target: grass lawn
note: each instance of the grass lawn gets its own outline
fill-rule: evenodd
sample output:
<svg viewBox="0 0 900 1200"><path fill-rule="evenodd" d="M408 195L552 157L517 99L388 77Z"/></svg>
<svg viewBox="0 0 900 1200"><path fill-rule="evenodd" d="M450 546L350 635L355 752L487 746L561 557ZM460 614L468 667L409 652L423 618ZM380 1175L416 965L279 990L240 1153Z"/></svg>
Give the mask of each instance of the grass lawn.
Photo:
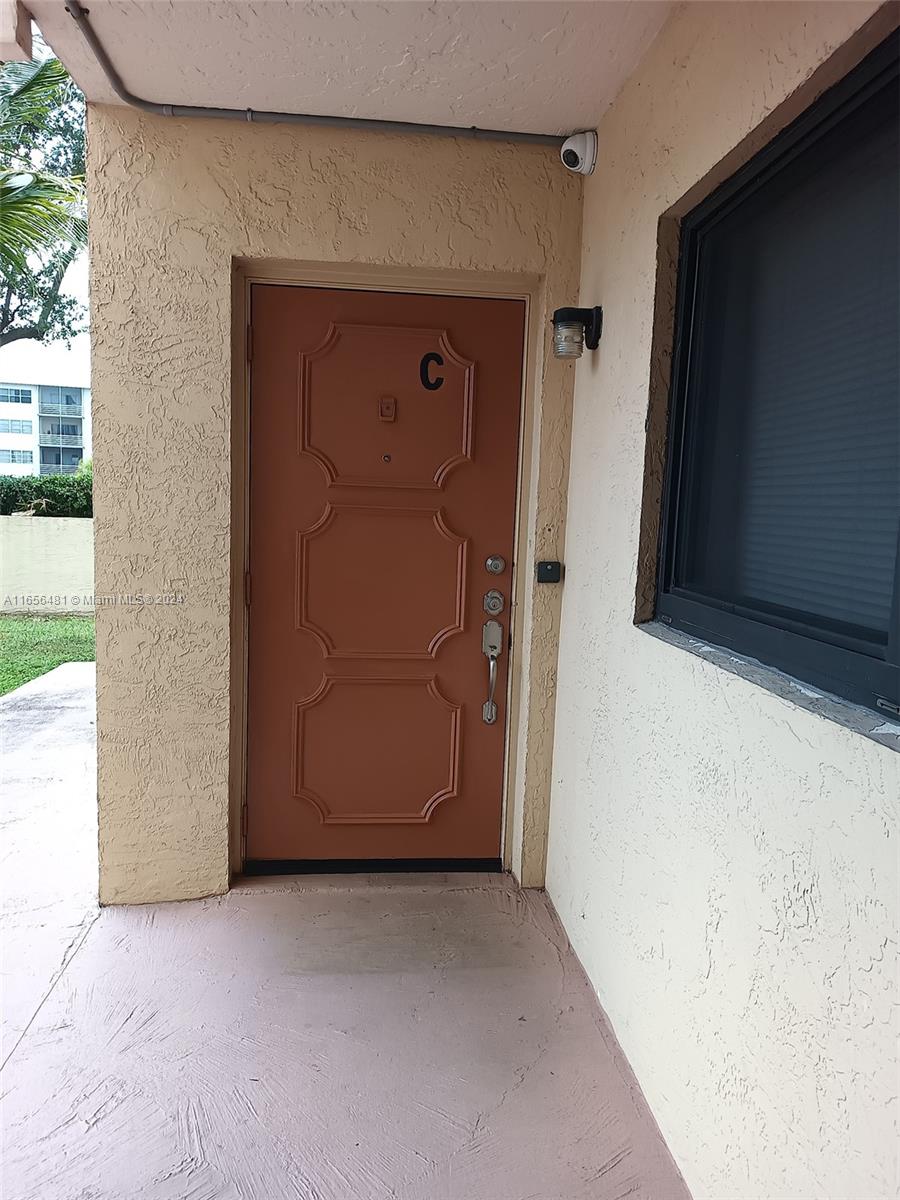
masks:
<svg viewBox="0 0 900 1200"><path fill-rule="evenodd" d="M86 616L0 616L0 696L63 663L75 661L95 661L95 637L94 618Z"/></svg>

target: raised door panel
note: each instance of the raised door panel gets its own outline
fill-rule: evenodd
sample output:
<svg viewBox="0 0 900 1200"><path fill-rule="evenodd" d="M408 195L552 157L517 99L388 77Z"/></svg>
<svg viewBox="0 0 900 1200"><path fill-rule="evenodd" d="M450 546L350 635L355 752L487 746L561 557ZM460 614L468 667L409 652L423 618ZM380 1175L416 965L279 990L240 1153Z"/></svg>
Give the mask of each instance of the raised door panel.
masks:
<svg viewBox="0 0 900 1200"><path fill-rule="evenodd" d="M300 450L318 461L329 484L360 488L399 488L424 491L438 491L449 473L471 457L473 366L453 350L446 330L332 324L323 342L311 352L300 355L298 434ZM360 386L362 379L378 379L375 389ZM410 399L411 378L423 394Z"/></svg>
<svg viewBox="0 0 900 1200"><path fill-rule="evenodd" d="M459 774L460 738L459 708L442 696L434 678L354 677L325 677L316 693L295 706L294 795L312 805L323 825L420 824L428 822L437 806L456 797ZM359 719L363 712L366 720L362 729Z"/></svg>
<svg viewBox="0 0 900 1200"><path fill-rule="evenodd" d="M313 527L298 534L295 576L297 627L316 637L327 659L432 659L445 639L464 631L467 540L449 530L441 510L328 505L321 519Z"/></svg>

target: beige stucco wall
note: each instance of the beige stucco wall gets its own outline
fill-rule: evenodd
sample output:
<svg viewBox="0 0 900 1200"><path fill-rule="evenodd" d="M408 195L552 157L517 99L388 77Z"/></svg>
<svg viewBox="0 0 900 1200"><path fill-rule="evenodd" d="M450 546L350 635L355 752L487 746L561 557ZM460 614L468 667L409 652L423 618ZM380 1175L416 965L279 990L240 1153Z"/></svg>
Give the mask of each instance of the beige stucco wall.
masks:
<svg viewBox="0 0 900 1200"><path fill-rule="evenodd" d="M101 896L105 902L152 901L221 892L228 884L229 610L232 258L267 258L419 268L524 273L543 277L540 318L577 292L581 182L561 169L554 149L220 122L175 122L116 107L93 107L88 112L96 550L98 592L181 592L185 603L169 608L100 611L97 632ZM534 721L520 737L513 863L532 882L540 882L552 722L558 589L522 597L528 629L523 679L541 679ZM533 429L530 556L558 557L561 550L571 391L571 372L543 354L539 339L534 374L543 400Z"/></svg>
<svg viewBox="0 0 900 1200"><path fill-rule="evenodd" d="M7 516L0 520L0 611L21 612L92 612L94 587L93 562L93 520L86 518L68 518Z"/></svg>
<svg viewBox="0 0 900 1200"><path fill-rule="evenodd" d="M872 3L778 4L695 4L675 13L599 128L600 163L585 189L582 302L606 308L601 350L577 367L547 888L696 1199L858 1200L896 1196L896 1077L894 1040L900 755L633 626L658 219L873 12Z"/></svg>

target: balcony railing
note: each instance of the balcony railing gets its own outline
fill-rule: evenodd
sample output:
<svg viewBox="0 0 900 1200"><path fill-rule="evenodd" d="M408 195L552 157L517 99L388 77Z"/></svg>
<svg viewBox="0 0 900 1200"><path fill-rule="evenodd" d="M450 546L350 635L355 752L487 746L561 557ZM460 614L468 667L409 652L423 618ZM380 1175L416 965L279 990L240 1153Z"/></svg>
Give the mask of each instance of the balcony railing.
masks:
<svg viewBox="0 0 900 1200"><path fill-rule="evenodd" d="M65 475L77 473L78 468L78 464L73 465L45 464L40 464L40 475Z"/></svg>
<svg viewBox="0 0 900 1200"><path fill-rule="evenodd" d="M82 401L62 402L40 398L38 404L38 410L40 414L58 416L83 416L83 406Z"/></svg>
<svg viewBox="0 0 900 1200"><path fill-rule="evenodd" d="M57 434L41 431L39 434L39 443L41 446L56 447L79 447L83 446L83 434Z"/></svg>

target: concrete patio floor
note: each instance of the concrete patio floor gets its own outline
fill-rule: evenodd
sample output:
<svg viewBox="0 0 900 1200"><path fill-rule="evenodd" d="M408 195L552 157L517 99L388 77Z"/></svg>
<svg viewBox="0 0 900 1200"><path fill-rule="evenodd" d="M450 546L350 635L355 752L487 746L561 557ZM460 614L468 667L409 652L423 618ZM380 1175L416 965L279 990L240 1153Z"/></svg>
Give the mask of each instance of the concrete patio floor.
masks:
<svg viewBox="0 0 900 1200"><path fill-rule="evenodd" d="M95 668L93 663L66 663L0 698L0 984L3 990L0 1011L0 1066L10 1054L97 912L97 850L95 738Z"/></svg>
<svg viewBox="0 0 900 1200"><path fill-rule="evenodd" d="M3 968L7 976L29 968L29 938L40 938L42 911L56 930L40 955L44 969L56 963L42 987L13 993L13 1044L2 1076L4 1200L525 1200L681 1200L688 1195L624 1059L543 894L519 891L503 876L377 876L297 878L248 882L221 899L96 911L80 897L62 922L57 893L42 877L62 870L65 837L48 863L44 850L55 803L62 814L77 799L91 828L94 784L80 768L93 736L85 722L81 748L33 756L33 816L13 785L13 808L20 816L7 826L6 861L18 863L16 895L29 887L52 903L13 908L6 922L22 921ZM53 729L33 720L30 746L47 748ZM77 838L70 853L87 854Z"/></svg>

